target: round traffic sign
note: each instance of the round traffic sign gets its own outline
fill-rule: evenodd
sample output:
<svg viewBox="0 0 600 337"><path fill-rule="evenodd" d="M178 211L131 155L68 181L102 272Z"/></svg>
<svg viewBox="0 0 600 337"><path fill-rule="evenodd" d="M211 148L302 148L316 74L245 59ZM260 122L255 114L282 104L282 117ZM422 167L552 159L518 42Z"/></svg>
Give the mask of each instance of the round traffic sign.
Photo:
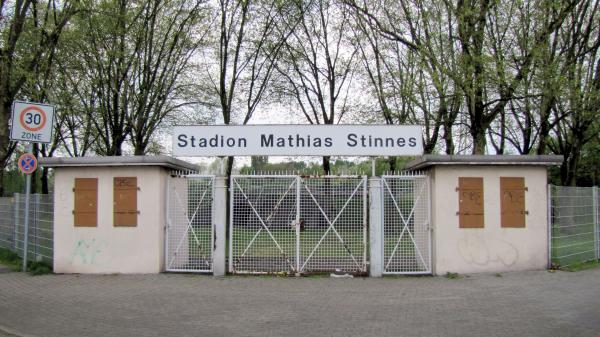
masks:
<svg viewBox="0 0 600 337"><path fill-rule="evenodd" d="M23 128L29 131L34 132L38 131L44 128L47 118L45 112L40 108L36 106L32 105L22 110L20 117L20 123Z"/></svg>
<svg viewBox="0 0 600 337"><path fill-rule="evenodd" d="M18 166L21 171L25 174L30 174L34 172L37 168L37 160L33 154L29 153L24 153L26 154L21 155L18 160Z"/></svg>

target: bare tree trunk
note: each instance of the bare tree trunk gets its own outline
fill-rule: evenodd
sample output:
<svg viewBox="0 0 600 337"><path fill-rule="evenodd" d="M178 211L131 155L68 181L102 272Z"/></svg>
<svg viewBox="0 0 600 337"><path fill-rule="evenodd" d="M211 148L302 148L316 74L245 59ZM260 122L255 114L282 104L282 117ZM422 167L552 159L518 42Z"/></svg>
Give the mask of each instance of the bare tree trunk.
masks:
<svg viewBox="0 0 600 337"><path fill-rule="evenodd" d="M46 195L49 194L49 187L48 172L49 172L48 168L44 167L43 169L42 167L41 184L42 186L41 193Z"/></svg>
<svg viewBox="0 0 600 337"><path fill-rule="evenodd" d="M389 158L388 156L388 160L389 168L390 172L395 172L396 168L396 157L390 156Z"/></svg>
<svg viewBox="0 0 600 337"><path fill-rule="evenodd" d="M473 143L472 154L475 155L481 155L485 154L486 144L486 134L487 126L483 126L483 122L480 118L471 119L471 124L469 127L469 131L471 135ZM480 112L483 113L483 111Z"/></svg>
<svg viewBox="0 0 600 337"><path fill-rule="evenodd" d="M11 107L7 97L4 96L4 91L0 91L0 167L1 175L3 176L5 170L9 160L14 150L14 146L10 146L9 134L8 130L9 130L8 122L10 117L10 113ZM0 196L4 194L4 183L2 179L0 179Z"/></svg>
<svg viewBox="0 0 600 337"><path fill-rule="evenodd" d="M443 125L444 129L444 134L443 138L445 143L445 150L446 154L451 155L455 154L455 145L453 139L452 129L454 121L452 120L446 120Z"/></svg>
<svg viewBox="0 0 600 337"><path fill-rule="evenodd" d="M323 168L323 172L325 175L329 175L331 173L330 164L330 156L323 156L322 161Z"/></svg>
<svg viewBox="0 0 600 337"><path fill-rule="evenodd" d="M3 169L1 169L0 172L0 197L3 197L4 195L4 183L3 185L4 178L4 174L5 170Z"/></svg>

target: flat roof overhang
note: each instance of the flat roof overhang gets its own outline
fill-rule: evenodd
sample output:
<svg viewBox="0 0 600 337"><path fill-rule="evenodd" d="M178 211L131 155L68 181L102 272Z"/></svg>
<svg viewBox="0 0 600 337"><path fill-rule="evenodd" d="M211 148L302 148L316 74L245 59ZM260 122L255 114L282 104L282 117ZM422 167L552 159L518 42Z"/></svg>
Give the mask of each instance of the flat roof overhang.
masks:
<svg viewBox="0 0 600 337"><path fill-rule="evenodd" d="M189 171L198 172L198 166L194 164L167 156L106 156L104 157L53 157L39 158L39 162L41 166L49 168L68 167L111 167L134 166L153 166L162 167L173 170Z"/></svg>
<svg viewBox="0 0 600 337"><path fill-rule="evenodd" d="M442 165L446 166L450 165L475 166L553 166L560 165L563 161L563 156L557 155L424 155L408 163L405 169L410 171L423 170L434 166L438 166Z"/></svg>

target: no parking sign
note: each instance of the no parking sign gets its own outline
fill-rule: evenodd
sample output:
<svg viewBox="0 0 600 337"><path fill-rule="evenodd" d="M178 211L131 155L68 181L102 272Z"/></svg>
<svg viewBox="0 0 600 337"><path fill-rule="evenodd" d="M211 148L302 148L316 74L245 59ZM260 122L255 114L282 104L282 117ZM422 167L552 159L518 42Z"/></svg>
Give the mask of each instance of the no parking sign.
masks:
<svg viewBox="0 0 600 337"><path fill-rule="evenodd" d="M14 101L13 107L11 137L12 140L26 141L42 143L50 143L52 138L54 107L49 105L19 101Z"/></svg>
<svg viewBox="0 0 600 337"><path fill-rule="evenodd" d="M25 174L30 174L34 172L37 168L37 160L33 154L29 153L24 153L26 154L21 155L18 160L18 166L20 170L21 171Z"/></svg>

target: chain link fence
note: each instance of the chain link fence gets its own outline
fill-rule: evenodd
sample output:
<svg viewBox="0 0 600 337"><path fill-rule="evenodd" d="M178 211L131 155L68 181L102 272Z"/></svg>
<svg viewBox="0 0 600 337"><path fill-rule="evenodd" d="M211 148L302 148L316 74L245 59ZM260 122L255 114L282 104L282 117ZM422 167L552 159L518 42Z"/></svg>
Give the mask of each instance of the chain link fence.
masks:
<svg viewBox="0 0 600 337"><path fill-rule="evenodd" d="M550 237L550 254L553 267L566 267L576 264L600 259L599 220L598 187L570 187L549 185L550 199L550 216L551 220Z"/></svg>
<svg viewBox="0 0 600 337"><path fill-rule="evenodd" d="M53 195L34 194L30 195L29 216L28 251L28 259L35 261L44 261L52 265L53 253ZM12 197L4 197L0 198L0 247L15 252L21 257L23 256L24 240L25 206L25 194L16 194Z"/></svg>

